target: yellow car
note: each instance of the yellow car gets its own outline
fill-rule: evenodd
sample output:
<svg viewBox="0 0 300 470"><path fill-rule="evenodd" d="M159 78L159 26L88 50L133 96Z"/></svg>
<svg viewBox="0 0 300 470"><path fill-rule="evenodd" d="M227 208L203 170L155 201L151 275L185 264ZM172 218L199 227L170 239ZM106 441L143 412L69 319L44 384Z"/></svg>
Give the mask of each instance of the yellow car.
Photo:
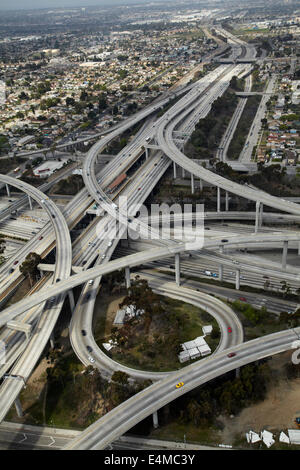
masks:
<svg viewBox="0 0 300 470"><path fill-rule="evenodd" d="M184 382L180 382L176 384L176 388L181 388L184 384Z"/></svg>

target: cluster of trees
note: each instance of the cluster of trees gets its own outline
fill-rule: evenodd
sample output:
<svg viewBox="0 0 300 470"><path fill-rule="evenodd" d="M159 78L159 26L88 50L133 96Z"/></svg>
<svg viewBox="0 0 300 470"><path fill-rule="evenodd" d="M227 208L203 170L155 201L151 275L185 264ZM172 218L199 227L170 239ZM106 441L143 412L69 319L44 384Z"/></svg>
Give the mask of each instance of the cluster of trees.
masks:
<svg viewBox="0 0 300 470"><path fill-rule="evenodd" d="M58 414L62 411L64 417L69 416L74 417L73 422L78 425L82 425L85 427L93 422L103 414L107 412L151 384L151 381L143 381L136 383L130 383L128 375L121 371L115 371L108 383L101 375L100 371L92 366L89 366L82 371L82 365L76 361L69 355L64 354L60 349L53 349L48 352L46 357L49 367L46 369L47 379L46 421L48 421L52 413Z"/></svg>
<svg viewBox="0 0 300 470"><path fill-rule="evenodd" d="M60 99L58 98L48 98L46 99L41 101L40 105L40 109L43 110L47 110L58 105L60 103Z"/></svg>
<svg viewBox="0 0 300 470"><path fill-rule="evenodd" d="M5 241L0 234L0 266L4 261L4 257L2 255L4 252L5 248L6 244L5 246Z"/></svg>
<svg viewBox="0 0 300 470"><path fill-rule="evenodd" d="M134 349L141 353L144 359L158 360L164 355L168 355L169 359L174 358L180 351L180 345L181 341L180 334L186 319L184 315L176 312L172 309L167 309L160 297L152 291L147 281L140 279L137 275L130 288L127 295L119 306L121 308L125 306L132 305L138 310L144 310L143 314L126 322L122 328L113 328L111 332L111 338L121 346L122 357L124 358L129 350Z"/></svg>
<svg viewBox="0 0 300 470"><path fill-rule="evenodd" d="M52 191L55 194L70 195L74 195L78 193L83 187L84 185L83 180L81 175L71 175L65 179L60 180L54 187Z"/></svg>
<svg viewBox="0 0 300 470"><path fill-rule="evenodd" d="M31 287L33 286L33 284L37 279L39 272L37 268L37 267L41 262L42 259L41 256L33 252L30 252L26 257L24 261L20 266L19 269L20 271L24 276L29 278Z"/></svg>
<svg viewBox="0 0 300 470"><path fill-rule="evenodd" d="M297 180L291 180L287 181L286 174L286 168L281 166L280 164L273 164L265 167L263 163L258 163L258 172L252 175L241 174L233 170L230 165L224 162L215 162L214 166L216 173L228 179L242 184L245 183L251 184L259 188L264 189L267 187L269 192L274 195L280 196L292 190L292 186L297 183L297 188L298 186Z"/></svg>
<svg viewBox="0 0 300 470"><path fill-rule="evenodd" d="M8 147L9 149L8 138L6 136L2 135L0 135L0 154L1 154L7 151Z"/></svg>
<svg viewBox="0 0 300 470"><path fill-rule="evenodd" d="M238 99L234 91L230 88L225 92L223 96L218 98L213 104L209 115L205 118L199 121L186 146L185 151L190 158L206 158L213 156L213 152L217 149L228 124L236 107ZM234 80L233 85L238 87L238 82Z"/></svg>
<svg viewBox="0 0 300 470"><path fill-rule="evenodd" d="M238 159L241 152L245 143L246 138L248 134L252 123L257 111L257 109L261 100L261 96L252 96L248 98L248 99L241 117L237 126L234 134L229 146L228 151L228 155L229 159L234 160Z"/></svg>
<svg viewBox="0 0 300 470"><path fill-rule="evenodd" d="M238 310L240 312L244 315L247 320L249 320L252 325L256 325L261 322L262 322L268 317L268 313L265 307L263 306L262 305L261 309L256 309L251 305L247 303L243 302L241 302L237 300L238 301L234 301L232 305L234 309Z"/></svg>
<svg viewBox="0 0 300 470"><path fill-rule="evenodd" d="M181 422L186 423L191 422L196 426L204 426L212 424L216 421L216 417L221 414L236 415L245 407L264 399L266 394L266 386L269 379L269 369L266 363L262 363L258 365L253 364L241 367L239 377L232 377L232 373L219 378L212 382L183 396L170 404L170 409L172 417L178 417Z"/></svg>

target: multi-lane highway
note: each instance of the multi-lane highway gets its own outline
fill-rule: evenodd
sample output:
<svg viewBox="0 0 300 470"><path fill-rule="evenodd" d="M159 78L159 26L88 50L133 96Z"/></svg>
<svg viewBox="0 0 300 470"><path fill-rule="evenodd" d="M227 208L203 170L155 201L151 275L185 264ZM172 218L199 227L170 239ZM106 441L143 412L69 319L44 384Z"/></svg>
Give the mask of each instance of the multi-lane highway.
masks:
<svg viewBox="0 0 300 470"><path fill-rule="evenodd" d="M51 230L48 226L43 229L49 238L43 242L49 250L55 240L57 247L54 274L47 279L45 286L38 291L2 311L0 318L0 325L4 326L9 321L18 317L24 320L31 311L39 312L37 324L22 354L0 387L0 420L2 420L30 374L52 332L66 293L76 286L84 285L70 325L71 341L76 353L83 363L89 364L81 330L88 330L87 340L93 344L96 366L109 375L122 367L105 356L99 349L93 339L92 328L93 305L102 275L121 269L170 258L190 250L190 242L162 237L157 229L134 217L140 205L148 196L172 162L190 173L225 191L300 217L300 207L296 204L269 195L261 191L234 183L211 172L191 161L181 151L180 133L189 136L199 119L207 115L214 100L226 90L233 76L244 74L248 65L227 64L219 67L204 78L185 88L186 95L178 101L160 118L153 123L149 120L131 143L96 176L95 167L98 155L115 138L135 124L153 114L169 101L170 96L150 106L122 123L91 148L86 157L83 172L85 187L68 205L62 215L48 198L35 190L21 182L20 188L43 205L54 227L54 239L50 244ZM103 448L142 419L182 394L219 375L247 363L291 348L299 334L298 330L289 330L244 343L241 325L233 311L219 300L197 290L176 285L162 276L157 279L149 278L151 284L157 292L191 303L205 309L217 319L221 332L221 340L217 351L210 357L170 374L147 373L127 368L121 368L136 378L148 377L157 382L115 409L78 436L65 448ZM228 235L225 243L221 235L206 240L205 249L194 255L207 262L269 276L300 283L300 275L291 268L279 269L268 263L263 267L255 261L234 261L225 253L213 251L223 246L244 247L254 243L299 242L298 234L264 232L259 234ZM156 247L145 251L109 261L119 240L114 234L114 222L117 217L121 222L120 236L128 229L139 232L145 238L155 238ZM101 208L101 214L74 243L72 252L68 231L82 216L94 199ZM124 186L117 195L107 193L108 186L117 176L126 171L145 153L145 146L154 151ZM241 42L236 46L231 57L234 62L244 50L245 57L251 59L254 54ZM126 195L131 205L128 213L120 195ZM71 265L81 267L78 274L71 275ZM175 385L180 379L186 384L182 389L176 389ZM229 323L233 330L232 336L227 334ZM228 350L237 354L228 359ZM171 96L184 93L182 88ZM0 181L13 183L3 177ZM95 259L95 267L88 269ZM106 237L98 236L106 232Z"/></svg>

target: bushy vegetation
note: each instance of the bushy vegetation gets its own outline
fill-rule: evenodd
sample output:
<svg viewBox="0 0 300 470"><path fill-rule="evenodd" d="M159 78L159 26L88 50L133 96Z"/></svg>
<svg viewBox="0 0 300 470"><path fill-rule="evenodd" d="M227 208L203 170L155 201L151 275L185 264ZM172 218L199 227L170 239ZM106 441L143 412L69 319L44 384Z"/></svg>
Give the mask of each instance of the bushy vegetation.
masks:
<svg viewBox="0 0 300 470"><path fill-rule="evenodd" d="M72 195L76 194L82 189L84 185L83 180L81 175L70 175L68 178L60 180L53 188L52 191L53 194Z"/></svg>
<svg viewBox="0 0 300 470"><path fill-rule="evenodd" d="M185 147L185 154L192 158L206 158L213 157L219 145L223 135L228 125L236 107L238 100L238 98L235 93L235 89L240 86L240 82L233 76L233 82L231 82L234 88L230 87L223 95L215 100L209 114L206 118L200 120Z"/></svg>
<svg viewBox="0 0 300 470"><path fill-rule="evenodd" d="M251 364L240 368L240 375L236 377L231 373L221 377L181 397L170 404L170 415L181 423L192 423L196 426L205 426L215 424L217 420L218 415L225 414L229 415L233 414L236 415L245 407L258 402L264 399L266 394L266 386L269 379L269 367L265 362L257 365Z"/></svg>
<svg viewBox="0 0 300 470"><path fill-rule="evenodd" d="M171 370L181 366L177 356L181 349L181 344L202 334L202 326L206 321L214 326L214 335L207 338L212 351L219 342L219 329L214 319L200 309L188 304L160 296L154 293L146 281L137 277L129 290L120 307L131 305L135 306L136 310L144 310L143 314L126 321L122 327L113 327L111 331L111 339L117 343L118 347L113 348L110 352L112 358L130 366L150 370Z"/></svg>
<svg viewBox="0 0 300 470"><path fill-rule="evenodd" d="M260 96L250 96L247 100L244 110L239 121L232 139L229 145L227 155L230 160L234 160L238 159L244 145L252 123L257 111L261 98Z"/></svg>

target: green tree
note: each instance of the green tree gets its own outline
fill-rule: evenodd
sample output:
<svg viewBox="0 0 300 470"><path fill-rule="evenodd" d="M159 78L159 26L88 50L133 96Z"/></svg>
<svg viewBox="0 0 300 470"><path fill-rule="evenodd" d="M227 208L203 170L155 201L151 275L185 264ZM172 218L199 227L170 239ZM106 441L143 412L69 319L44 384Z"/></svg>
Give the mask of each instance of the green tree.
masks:
<svg viewBox="0 0 300 470"><path fill-rule="evenodd" d="M128 383L129 375L126 373L122 371L115 371L112 376L111 379L113 382L116 382L122 385L128 385Z"/></svg>
<svg viewBox="0 0 300 470"><path fill-rule="evenodd" d="M24 261L20 266L19 269L21 273L25 276L29 276L31 286L32 288L33 283L33 279L37 276L38 272L37 266L41 263L41 256L33 252L30 252L26 257Z"/></svg>

